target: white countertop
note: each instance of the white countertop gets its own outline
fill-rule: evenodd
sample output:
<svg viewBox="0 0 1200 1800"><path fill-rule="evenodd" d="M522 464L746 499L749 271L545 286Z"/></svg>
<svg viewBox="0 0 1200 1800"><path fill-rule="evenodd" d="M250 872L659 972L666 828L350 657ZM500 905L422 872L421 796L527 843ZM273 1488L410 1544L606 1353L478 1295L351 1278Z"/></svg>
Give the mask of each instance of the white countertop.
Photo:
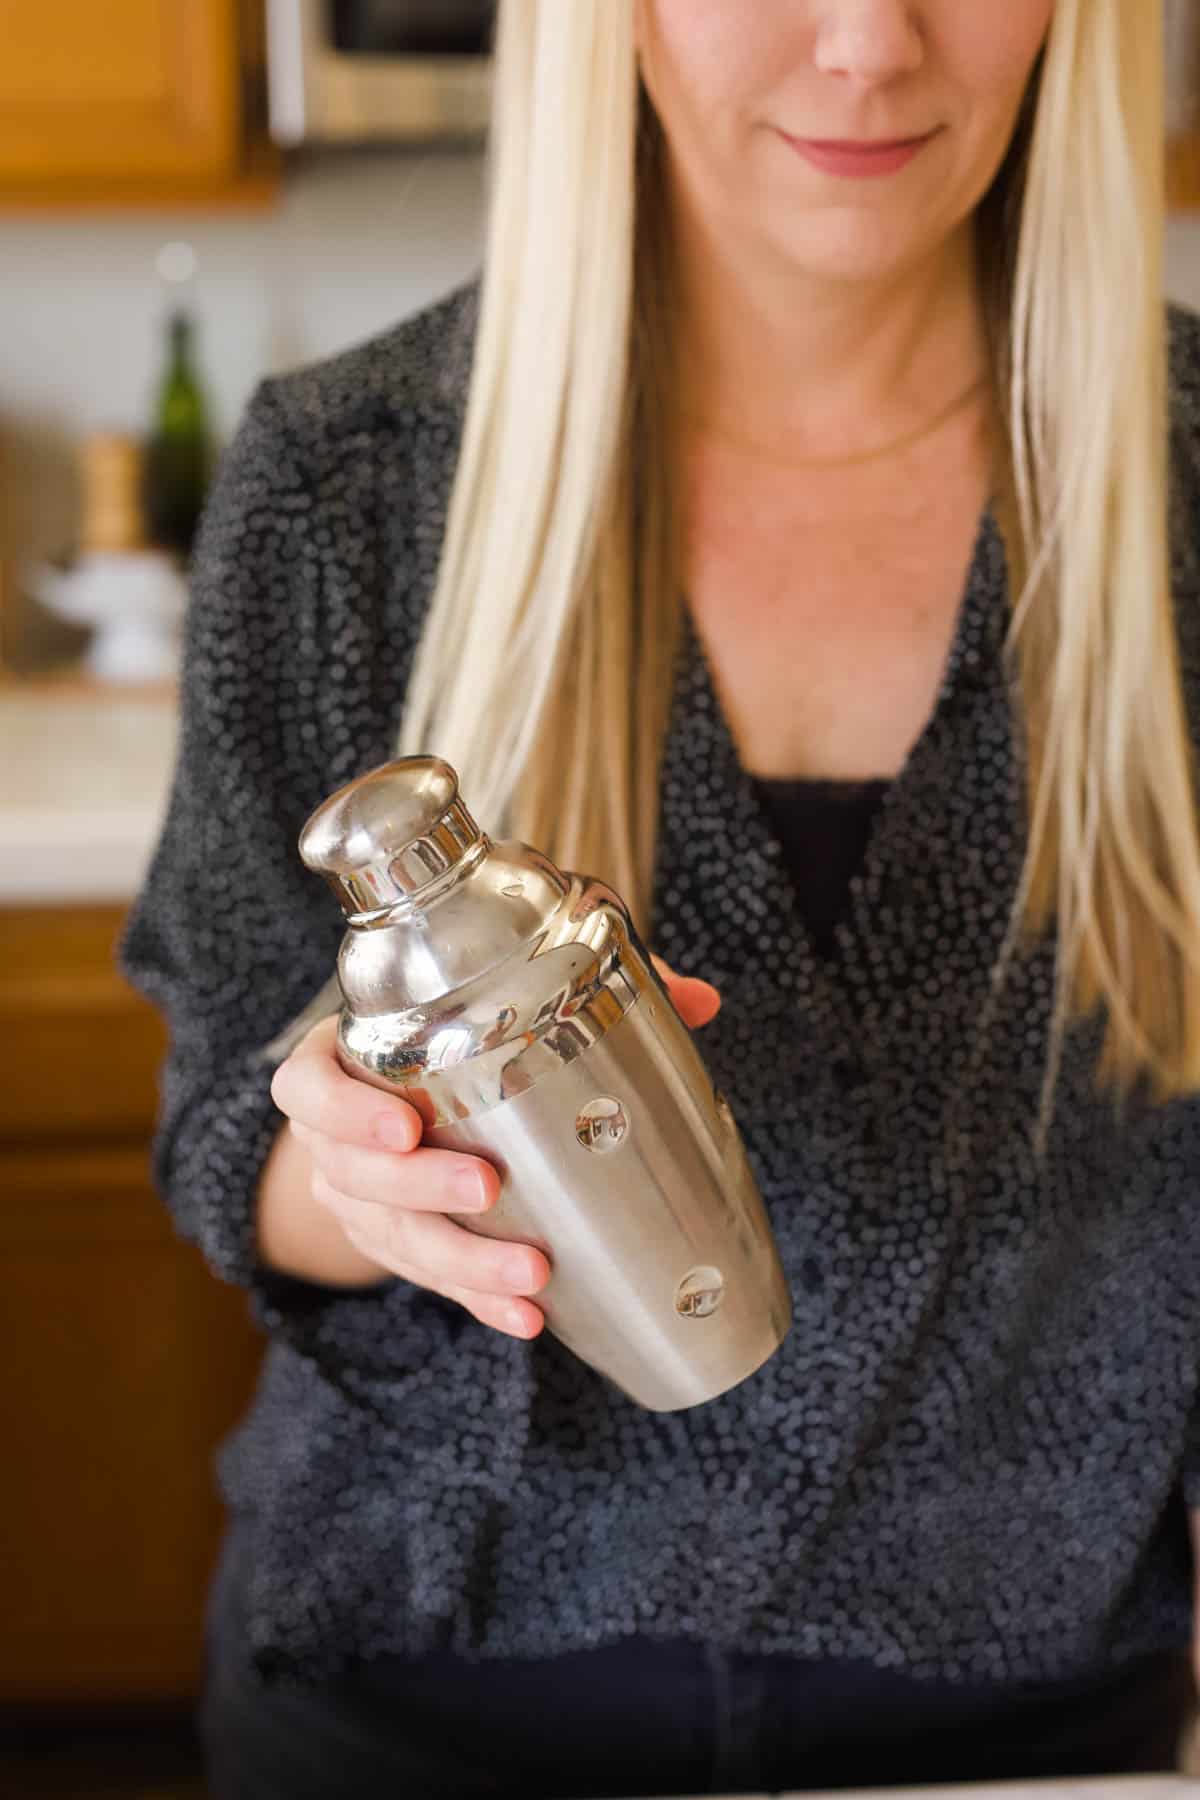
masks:
<svg viewBox="0 0 1200 1800"><path fill-rule="evenodd" d="M177 707L169 693L81 686L13 686L0 687L0 905L118 903L130 900L139 886L159 832L172 773L177 732Z"/></svg>

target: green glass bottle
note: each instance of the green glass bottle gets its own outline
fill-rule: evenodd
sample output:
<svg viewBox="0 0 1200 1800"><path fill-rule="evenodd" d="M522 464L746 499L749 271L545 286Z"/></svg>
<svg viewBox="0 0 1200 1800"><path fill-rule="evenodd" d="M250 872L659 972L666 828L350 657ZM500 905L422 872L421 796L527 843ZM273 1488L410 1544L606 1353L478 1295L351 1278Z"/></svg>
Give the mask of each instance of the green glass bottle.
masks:
<svg viewBox="0 0 1200 1800"><path fill-rule="evenodd" d="M189 314L177 309L168 318L168 354L145 456L144 500L148 530L153 544L189 556L211 478L213 462L212 445L207 404L195 370L193 354L194 326Z"/></svg>

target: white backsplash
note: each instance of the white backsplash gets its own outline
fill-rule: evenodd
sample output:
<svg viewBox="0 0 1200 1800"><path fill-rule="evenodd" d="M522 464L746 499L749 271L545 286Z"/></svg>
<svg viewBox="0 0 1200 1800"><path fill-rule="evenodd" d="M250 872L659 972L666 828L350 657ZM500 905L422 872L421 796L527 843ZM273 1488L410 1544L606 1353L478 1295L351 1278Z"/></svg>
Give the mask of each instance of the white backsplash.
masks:
<svg viewBox="0 0 1200 1800"><path fill-rule="evenodd" d="M1188 305L1200 311L1200 214L1174 215L1168 222L1165 290L1170 298Z"/></svg>
<svg viewBox="0 0 1200 1800"><path fill-rule="evenodd" d="M256 378L343 347L420 307L471 273L480 263L484 168L479 154L352 153L319 160L289 175L276 210L262 214L138 213L0 218L0 418L54 420L75 433L99 427L140 430L145 424L163 352L161 320L172 293L184 294L199 316L202 365L219 432L227 437ZM155 272L161 246L180 239L195 248L199 270L185 289L169 290Z"/></svg>
<svg viewBox="0 0 1200 1800"><path fill-rule="evenodd" d="M0 541L12 561L63 554L74 545L79 516L78 451L81 438L93 430L145 431L164 356L163 320L172 300L183 299L198 317L198 362L219 440L226 443L258 378L345 348L419 309L477 271L483 254L484 164L479 152L346 152L294 167L274 210L260 214L118 213L0 216ZM25 595L9 596L9 651L22 667L73 654L74 644ZM156 272L162 246L181 241L193 246L197 271L187 286L169 290Z"/></svg>

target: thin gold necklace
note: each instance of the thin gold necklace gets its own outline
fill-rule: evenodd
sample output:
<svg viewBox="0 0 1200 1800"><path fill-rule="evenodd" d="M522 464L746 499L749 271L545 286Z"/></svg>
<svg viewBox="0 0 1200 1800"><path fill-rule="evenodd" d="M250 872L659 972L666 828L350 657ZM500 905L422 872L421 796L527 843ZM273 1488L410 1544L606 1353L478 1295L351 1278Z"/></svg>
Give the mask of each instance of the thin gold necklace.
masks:
<svg viewBox="0 0 1200 1800"><path fill-rule="evenodd" d="M682 417L758 458L786 467L801 468L835 468L856 465L893 455L932 434L963 408L988 384L989 377L986 373L979 377L931 421L880 447L834 457L814 458L789 458L780 456L712 424L701 415L685 411Z"/></svg>

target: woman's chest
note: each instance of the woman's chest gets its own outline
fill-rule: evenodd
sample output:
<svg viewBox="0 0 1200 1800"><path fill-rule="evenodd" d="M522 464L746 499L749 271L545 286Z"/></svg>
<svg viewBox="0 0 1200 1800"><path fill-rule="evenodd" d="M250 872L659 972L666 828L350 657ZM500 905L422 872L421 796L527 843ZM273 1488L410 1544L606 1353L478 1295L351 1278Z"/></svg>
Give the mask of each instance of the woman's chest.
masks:
<svg viewBox="0 0 1200 1800"><path fill-rule="evenodd" d="M842 506L819 516L811 506L791 506L782 494L709 483L691 496L685 564L687 600L743 767L758 775L864 779L897 774L933 709L960 613L987 494L986 471L973 468L922 500L858 511Z"/></svg>

